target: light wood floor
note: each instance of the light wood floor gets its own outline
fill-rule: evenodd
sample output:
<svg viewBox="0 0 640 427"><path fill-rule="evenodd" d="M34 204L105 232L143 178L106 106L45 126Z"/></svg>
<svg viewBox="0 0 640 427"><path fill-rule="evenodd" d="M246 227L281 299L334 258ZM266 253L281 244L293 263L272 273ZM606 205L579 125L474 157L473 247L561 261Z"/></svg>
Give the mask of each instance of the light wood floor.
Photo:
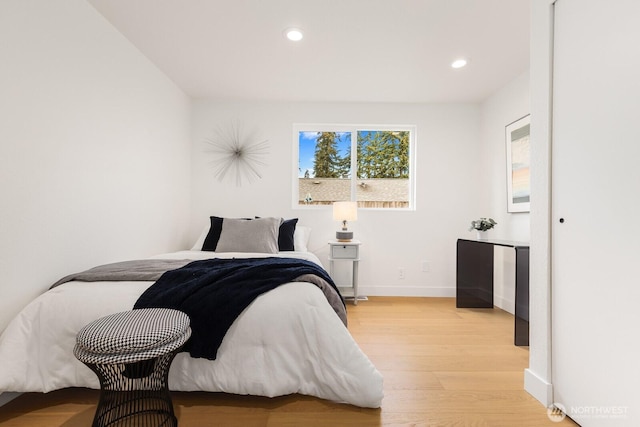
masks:
<svg viewBox="0 0 640 427"><path fill-rule="evenodd" d="M528 365L528 348L513 346L513 316L498 309L456 309L453 298L400 298L376 297L355 306L348 304L349 328L356 341L383 375L385 396L381 409L364 409L299 395L276 398L247 397L215 393L172 393L180 427L227 426L257 427L296 426L518 426L576 426L569 418L560 423L549 421L546 409L523 389L523 371ZM85 389L68 389L45 394L31 393L23 395L0 408L0 427L60 427L90 426L99 393Z"/></svg>

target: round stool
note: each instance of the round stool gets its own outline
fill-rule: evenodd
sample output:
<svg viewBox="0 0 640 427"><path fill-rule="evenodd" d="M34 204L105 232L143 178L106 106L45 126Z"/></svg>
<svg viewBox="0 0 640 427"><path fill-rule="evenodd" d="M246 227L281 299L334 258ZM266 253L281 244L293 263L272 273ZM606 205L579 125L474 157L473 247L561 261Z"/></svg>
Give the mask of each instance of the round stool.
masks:
<svg viewBox="0 0 640 427"><path fill-rule="evenodd" d="M159 308L149 308L117 313L99 319L85 326L77 335L74 356L94 371L99 378L101 389L100 397L92 427L121 426L178 426L168 388L168 374L172 360L191 335L190 320L186 314L178 310Z"/></svg>

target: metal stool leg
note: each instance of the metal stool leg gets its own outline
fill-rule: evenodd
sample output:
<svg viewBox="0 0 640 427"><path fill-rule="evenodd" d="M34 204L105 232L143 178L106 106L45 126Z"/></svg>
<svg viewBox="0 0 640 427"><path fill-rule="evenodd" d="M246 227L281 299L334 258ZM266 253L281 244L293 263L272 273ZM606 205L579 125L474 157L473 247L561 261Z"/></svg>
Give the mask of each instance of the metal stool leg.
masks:
<svg viewBox="0 0 640 427"><path fill-rule="evenodd" d="M152 427L160 426L177 427L177 420L168 388L168 376L170 365L178 350L156 358L130 364L87 364L98 376L101 386L100 398L92 426L96 427L121 426Z"/></svg>

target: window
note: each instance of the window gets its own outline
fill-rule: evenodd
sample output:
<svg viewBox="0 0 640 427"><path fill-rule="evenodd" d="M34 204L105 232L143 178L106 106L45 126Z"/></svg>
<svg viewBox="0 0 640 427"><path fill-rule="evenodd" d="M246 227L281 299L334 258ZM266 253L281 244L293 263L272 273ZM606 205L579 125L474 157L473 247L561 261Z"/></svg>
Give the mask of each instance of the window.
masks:
<svg viewBox="0 0 640 427"><path fill-rule="evenodd" d="M294 187L294 203L295 207L331 204L335 201L357 201L360 208L382 208L413 209L414 179L415 126L387 126L371 125L363 126L300 124L294 126L294 143L297 154L297 178Z"/></svg>

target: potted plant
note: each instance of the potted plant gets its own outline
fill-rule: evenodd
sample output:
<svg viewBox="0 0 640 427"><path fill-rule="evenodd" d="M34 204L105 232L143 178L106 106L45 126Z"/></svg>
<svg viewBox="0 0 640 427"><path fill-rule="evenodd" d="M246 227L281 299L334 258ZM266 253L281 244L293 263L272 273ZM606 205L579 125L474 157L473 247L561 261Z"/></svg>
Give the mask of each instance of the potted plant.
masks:
<svg viewBox="0 0 640 427"><path fill-rule="evenodd" d="M485 218L483 217L479 219L471 221L471 224L468 231L476 230L478 240L487 240L487 231L493 228L497 223L496 221L491 218Z"/></svg>

